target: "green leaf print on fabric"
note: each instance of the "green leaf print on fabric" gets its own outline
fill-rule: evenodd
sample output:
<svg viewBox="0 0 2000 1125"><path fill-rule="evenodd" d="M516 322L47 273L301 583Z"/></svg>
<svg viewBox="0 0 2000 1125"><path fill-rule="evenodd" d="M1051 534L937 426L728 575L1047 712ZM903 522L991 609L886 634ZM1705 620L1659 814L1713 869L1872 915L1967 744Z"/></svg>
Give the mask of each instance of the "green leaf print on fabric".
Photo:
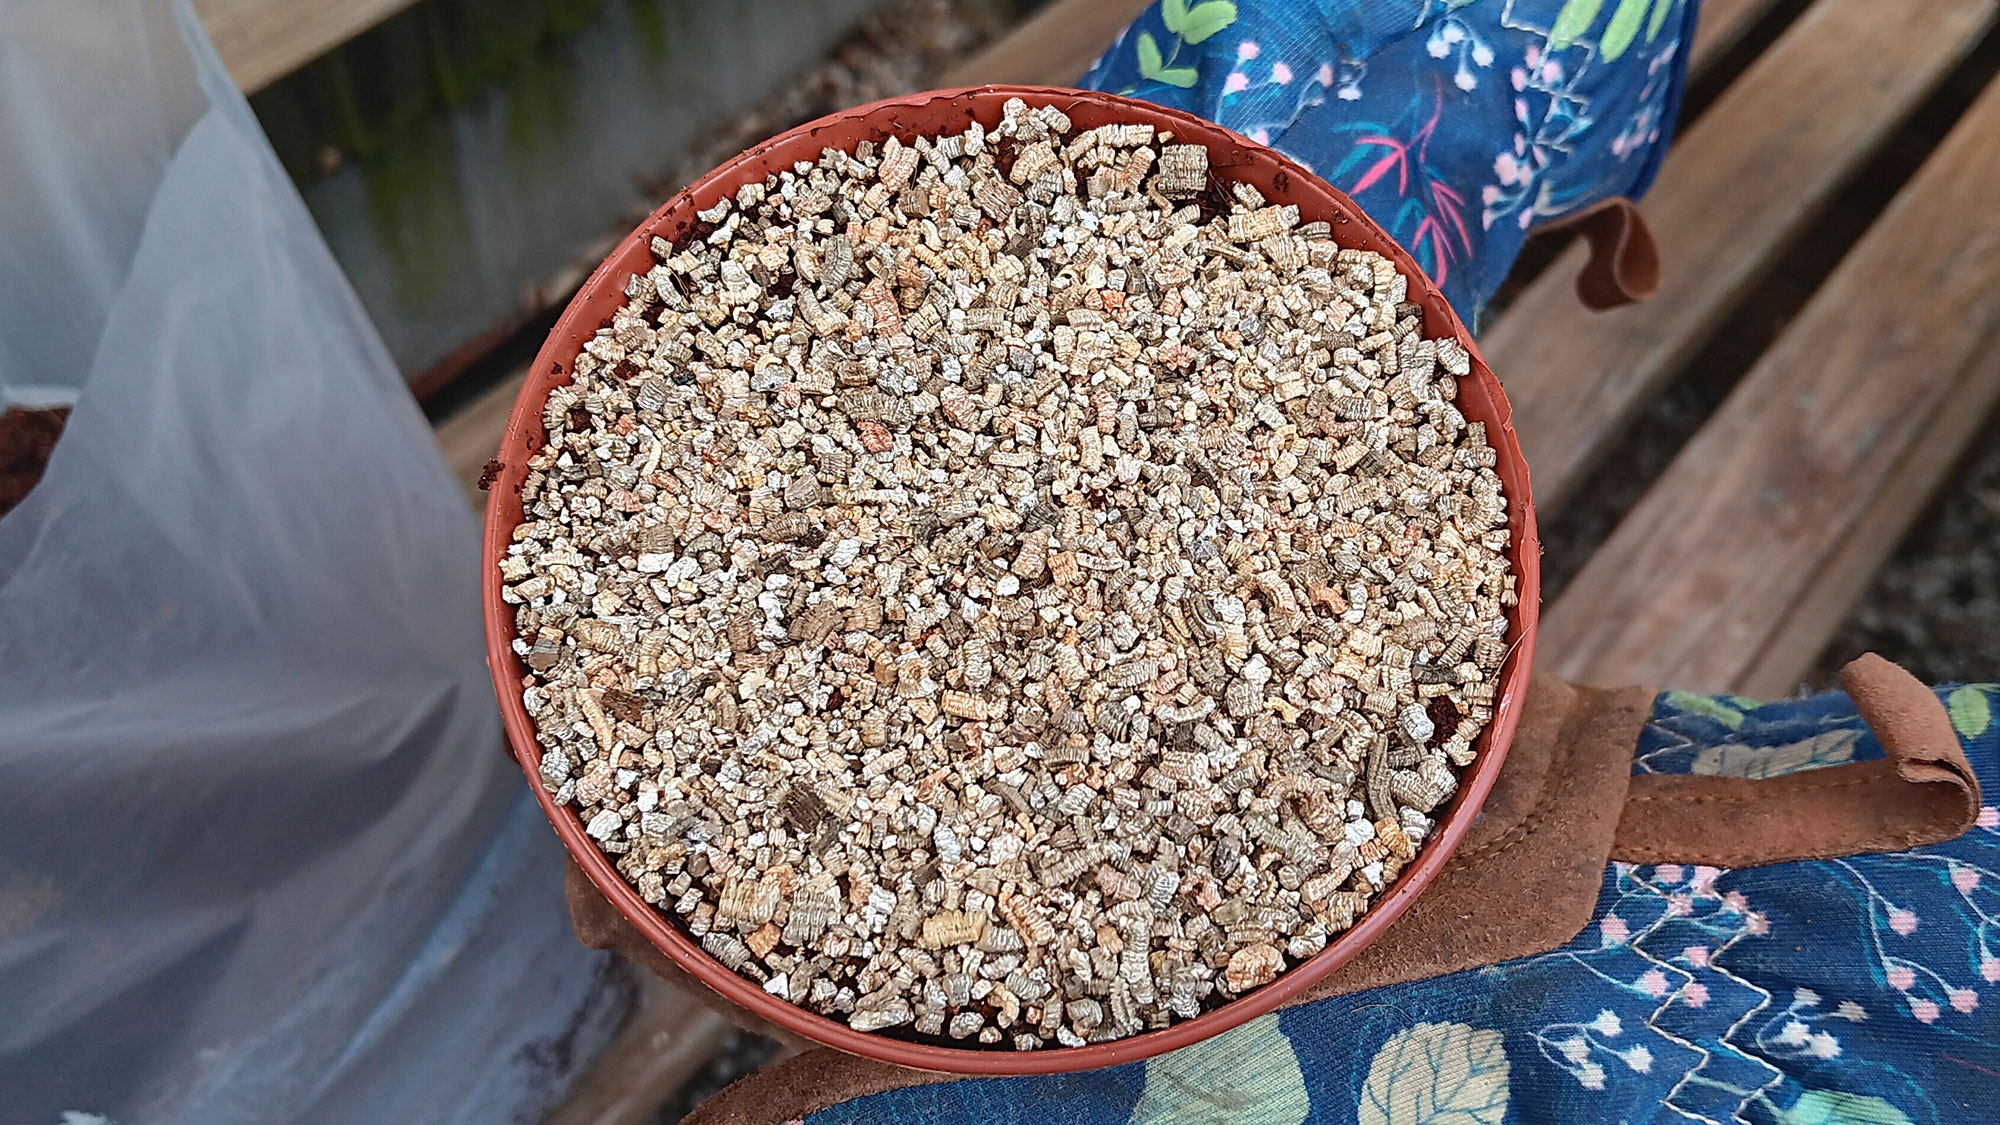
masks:
<svg viewBox="0 0 2000 1125"><path fill-rule="evenodd" d="M1208 1125L1217 1121L1237 1125L1301 1125L1312 1109L1296 1054L1279 1028L1276 1014L1267 1014L1220 1036L1147 1060L1145 1087L1128 1125Z"/></svg>
<svg viewBox="0 0 2000 1125"><path fill-rule="evenodd" d="M1500 1032L1454 1023L1421 1023L1391 1037L1375 1055L1363 1086L1358 1111L1359 1125L1501 1125L1508 1105L1509 1064Z"/></svg>
<svg viewBox="0 0 2000 1125"><path fill-rule="evenodd" d="M1142 76L1148 79L1183 88L1191 88L1199 77L1195 67L1165 67L1157 41L1151 33L1142 31L1138 36L1136 48L1139 70Z"/></svg>
<svg viewBox="0 0 2000 1125"><path fill-rule="evenodd" d="M1174 29L1187 44L1198 44L1234 23L1238 14L1235 4L1229 0L1206 0L1187 10L1181 27Z"/></svg>
<svg viewBox="0 0 2000 1125"><path fill-rule="evenodd" d="M1652 11L1651 18L1648 23L1646 38L1648 43L1653 42L1665 24L1667 16L1680 0L1655 0Z"/></svg>
<svg viewBox="0 0 2000 1125"><path fill-rule="evenodd" d="M1984 734L1991 722L1991 705L1986 693L1986 685L1967 685L1954 690L1948 698L1947 706L1954 729L1963 738L1970 739L1977 738Z"/></svg>
<svg viewBox="0 0 2000 1125"><path fill-rule="evenodd" d="M1690 773L1753 779L1773 778L1805 770L1843 764L1853 761L1857 744L1862 732L1857 729L1836 729L1796 742L1773 746L1715 745L1703 749L1690 765Z"/></svg>
<svg viewBox="0 0 2000 1125"><path fill-rule="evenodd" d="M1720 698L1686 691L1670 691L1665 694L1666 703L1681 710L1712 719L1734 730L1742 727L1745 715Z"/></svg>
<svg viewBox="0 0 2000 1125"><path fill-rule="evenodd" d="M1636 37L1649 6L1649 0L1621 0L1599 44L1601 58L1607 62L1617 59L1624 53Z"/></svg>
<svg viewBox="0 0 2000 1125"><path fill-rule="evenodd" d="M1602 6L1602 0L1568 0L1557 15L1549 35L1549 44L1552 49L1559 50L1566 48L1577 38L1587 32L1594 22Z"/></svg>
<svg viewBox="0 0 2000 1125"><path fill-rule="evenodd" d="M1830 1090L1809 1090L1779 1118L1783 1125L1913 1125L1909 1117L1891 1104L1877 1097L1856 1095Z"/></svg>

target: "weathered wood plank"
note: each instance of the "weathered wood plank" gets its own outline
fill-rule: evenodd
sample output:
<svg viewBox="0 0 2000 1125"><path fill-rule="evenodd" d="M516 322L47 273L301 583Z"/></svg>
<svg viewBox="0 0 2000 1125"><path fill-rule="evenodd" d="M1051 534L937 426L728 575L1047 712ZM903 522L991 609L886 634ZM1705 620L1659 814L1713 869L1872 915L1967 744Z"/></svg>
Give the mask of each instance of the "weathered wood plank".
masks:
<svg viewBox="0 0 2000 1125"><path fill-rule="evenodd" d="M1877 574L1984 429L2000 400L2000 336L1987 338L1954 389L1930 416L1925 428L1830 559L1824 565L1732 689L1751 698L1772 699L1785 697L1797 691L1849 614L1874 583Z"/></svg>
<svg viewBox="0 0 2000 1125"><path fill-rule="evenodd" d="M1689 65L1691 75L1698 75L1712 62L1738 44L1755 23L1776 6L1777 0L1702 0L1696 32L1690 48Z"/></svg>
<svg viewBox="0 0 2000 1125"><path fill-rule="evenodd" d="M1628 423L1673 375L1837 190L1964 54L1994 18L1993 0L1916 0L1887 6L1874 0L1821 0L1796 21L1675 145L1642 208L1664 252L1661 285L1655 297L1641 304L1596 314L1580 307L1572 288L1586 251L1575 246L1520 296L1484 335L1481 348L1508 390L1541 508L1552 511L1571 495Z"/></svg>
<svg viewBox="0 0 2000 1125"><path fill-rule="evenodd" d="M1808 304L1544 616L1540 649L1549 672L1594 683L1655 683L1696 690L1733 690L1754 675L1767 684L1779 666L1760 661L1825 575L1817 612L1830 612L1827 591L1859 584L1828 572L1877 506L1918 505L1922 497L1889 492L1909 479L1898 473L1955 403L1962 375L2000 328L2000 216L1992 208L1993 184L2000 181L2000 82L1985 91Z"/></svg>
<svg viewBox="0 0 2000 1125"><path fill-rule="evenodd" d="M563 1105L545 1119L545 1125L634 1125L646 1121L710 1059L732 1026L725 1018L644 969L634 967L641 989L640 1004L607 1051L578 1082Z"/></svg>
<svg viewBox="0 0 2000 1125"><path fill-rule="evenodd" d="M953 69L939 83L940 89L986 84L1072 86L1133 18L1146 8L1148 0L1056 0L991 45Z"/></svg>
<svg viewBox="0 0 2000 1125"><path fill-rule="evenodd" d="M463 485L476 508L484 510L485 494L478 489L478 481L487 462L495 456L513 406L526 379L526 366L506 376L435 426L435 433L450 468Z"/></svg>
<svg viewBox="0 0 2000 1125"><path fill-rule="evenodd" d="M415 2L406 0L193 0L193 5L217 51L235 81L245 93L253 93Z"/></svg>

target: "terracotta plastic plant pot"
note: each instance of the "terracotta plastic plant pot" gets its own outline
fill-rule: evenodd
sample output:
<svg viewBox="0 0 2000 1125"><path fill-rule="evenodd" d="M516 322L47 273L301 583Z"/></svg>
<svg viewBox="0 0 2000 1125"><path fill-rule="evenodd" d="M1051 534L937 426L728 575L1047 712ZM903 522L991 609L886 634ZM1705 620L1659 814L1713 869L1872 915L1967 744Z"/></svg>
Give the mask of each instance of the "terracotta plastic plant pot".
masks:
<svg viewBox="0 0 2000 1125"><path fill-rule="evenodd" d="M1539 548L1528 477L1500 384L1479 356L1469 332L1404 250L1342 194L1284 156L1204 120L1135 100L1075 90L991 86L920 94L877 102L811 122L739 155L669 200L619 245L583 285L542 347L516 403L501 445L485 524L483 590L489 658L513 751L558 835L598 889L636 928L680 966L739 1008L780 1027L841 1050L903 1066L972 1075L1006 1075L1077 1071L1136 1060L1206 1039L1279 1007L1343 964L1380 936L1443 868L1493 787L1518 721L1534 646L1539 592ZM531 455L545 444L541 409L550 389L570 381L571 364L583 343L623 304L627 278L652 266L649 247L654 235L675 243L696 223L696 210L799 161L814 161L827 146L851 151L860 141L961 132L974 118L990 129L999 121L1007 98L1060 106L1080 131L1115 122L1145 122L1207 147L1217 177L1253 183L1271 202L1298 204L1303 221L1328 220L1338 243L1386 255L1411 279L1409 299L1423 306L1427 336L1454 335L1472 354L1472 376L1462 381L1457 404L1468 419L1485 422L1507 498L1519 603L1511 614L1494 718L1477 745L1477 756L1424 848L1357 924L1269 985L1189 1020L1129 1038L1074 1048L1050 1047L1035 1051L952 1046L863 1032L778 999L710 958L669 916L644 902L588 837L575 810L555 805L539 781L539 747L522 696L525 667L510 647L515 637L514 611L502 601L498 565L522 516L520 494Z"/></svg>

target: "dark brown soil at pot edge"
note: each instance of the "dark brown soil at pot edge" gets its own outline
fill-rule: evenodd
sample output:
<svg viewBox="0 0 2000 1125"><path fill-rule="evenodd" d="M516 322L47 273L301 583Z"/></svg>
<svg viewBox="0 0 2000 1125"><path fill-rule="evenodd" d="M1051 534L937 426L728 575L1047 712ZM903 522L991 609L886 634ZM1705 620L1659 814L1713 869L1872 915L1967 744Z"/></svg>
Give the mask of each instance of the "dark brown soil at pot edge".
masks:
<svg viewBox="0 0 2000 1125"><path fill-rule="evenodd" d="M20 503L41 479L48 460L69 416L69 408L34 409L12 408L0 415L0 518L4 516Z"/></svg>

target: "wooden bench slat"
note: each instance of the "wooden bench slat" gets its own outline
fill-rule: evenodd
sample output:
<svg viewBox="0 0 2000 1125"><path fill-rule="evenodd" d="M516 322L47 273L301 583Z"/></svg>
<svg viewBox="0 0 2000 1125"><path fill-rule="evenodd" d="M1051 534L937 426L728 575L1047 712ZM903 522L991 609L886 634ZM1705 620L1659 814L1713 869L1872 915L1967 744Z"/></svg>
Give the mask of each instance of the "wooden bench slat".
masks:
<svg viewBox="0 0 2000 1125"><path fill-rule="evenodd" d="M1706 67L1739 43L1747 32L1777 4L1777 0L1702 0L1694 40L1690 47L1689 66L1691 76L1698 76Z"/></svg>
<svg viewBox="0 0 2000 1125"><path fill-rule="evenodd" d="M640 1005L614 1039L610 1048L577 1083L564 1104L544 1119L544 1125L628 1125L649 1120L659 1111L661 1104L706 1064L733 1026L725 1017L694 1000L680 989L635 966L630 970L640 979Z"/></svg>
<svg viewBox="0 0 2000 1125"><path fill-rule="evenodd" d="M253 93L410 5L416 0L312 0L306 4L288 0L193 0L193 5L217 51L236 83L246 93Z"/></svg>
<svg viewBox="0 0 2000 1125"><path fill-rule="evenodd" d="M1586 250L1575 246L1521 295L1483 336L1482 350L1507 389L1541 509L1558 509L1617 437L1843 183L1959 60L1994 17L1992 0L1820 0L1733 84L1674 146L1642 208L1663 251L1660 291L1645 303L1597 314L1580 307L1572 287Z"/></svg>
<svg viewBox="0 0 2000 1125"><path fill-rule="evenodd" d="M1832 558L1824 564L1732 690L1754 698L1771 699L1793 695L1906 534L1984 428L2000 401L2000 336L1992 336L1977 347L1978 356L1958 380L1867 509L1859 517Z"/></svg>
<svg viewBox="0 0 2000 1125"><path fill-rule="evenodd" d="M1001 38L948 72L939 83L941 89L988 84L1072 86L1116 37L1148 4L1149 0L1055 0Z"/></svg>
<svg viewBox="0 0 2000 1125"><path fill-rule="evenodd" d="M1902 466L1941 415L1962 408L1952 398L1963 374L2000 329L2000 215L1992 207L1994 183L2000 183L2000 82L1985 91L1798 316L1583 569L1545 617L1539 647L1549 672L1594 683L1654 683L1695 690L1733 690L1754 672L1767 684L1779 668L1758 662L1791 615L1878 503L1919 505L1921 497L1889 495Z"/></svg>
<svg viewBox="0 0 2000 1125"><path fill-rule="evenodd" d="M484 391L435 426L434 431L449 466L464 486L475 507L484 512L486 495L477 488L486 463L497 453L502 435L527 375L527 368L523 366Z"/></svg>

